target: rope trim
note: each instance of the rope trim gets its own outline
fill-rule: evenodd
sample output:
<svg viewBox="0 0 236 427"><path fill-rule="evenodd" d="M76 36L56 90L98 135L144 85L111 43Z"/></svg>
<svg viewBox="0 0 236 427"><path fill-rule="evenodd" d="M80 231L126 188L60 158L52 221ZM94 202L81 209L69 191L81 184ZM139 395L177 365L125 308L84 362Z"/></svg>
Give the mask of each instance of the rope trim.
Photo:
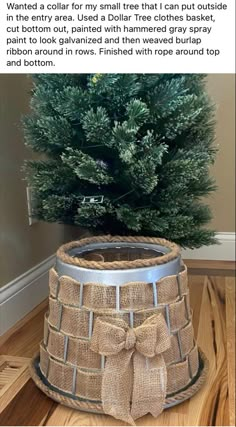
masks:
<svg viewBox="0 0 236 427"><path fill-rule="evenodd" d="M83 400L78 398L74 399L68 397L63 394L53 390L53 389L45 384L39 376L37 370L39 355L37 354L32 360L29 368L31 377L35 383L37 387L41 389L45 394L57 402L69 407L79 410L92 412L99 413L104 413L100 402L94 402L87 400ZM165 403L165 407L173 406L178 404L192 397L202 386L206 380L209 368L209 364L208 360L203 352L199 349L200 362L202 366L197 374L193 380L186 389L181 390L173 395L169 396L167 395Z"/></svg>
<svg viewBox="0 0 236 427"><path fill-rule="evenodd" d="M62 262L85 268L102 270L125 269L129 269L147 267L164 264L176 258L180 255L180 247L174 243L161 238L157 238L129 236L115 236L108 235L104 236L94 236L65 244L60 247L57 252L57 256ZM170 252L162 256L148 259L139 259L131 261L115 261L111 262L95 261L90 261L76 257L71 257L67 252L72 249L79 248L91 243L115 243L113 242L144 243L157 244L169 248Z"/></svg>

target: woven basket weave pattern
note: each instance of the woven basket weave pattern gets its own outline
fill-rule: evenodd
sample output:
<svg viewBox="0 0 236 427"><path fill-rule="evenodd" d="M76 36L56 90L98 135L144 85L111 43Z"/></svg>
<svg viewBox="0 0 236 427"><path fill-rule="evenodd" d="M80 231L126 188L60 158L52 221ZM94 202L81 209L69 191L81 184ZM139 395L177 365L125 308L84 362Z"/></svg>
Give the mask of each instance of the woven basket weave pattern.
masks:
<svg viewBox="0 0 236 427"><path fill-rule="evenodd" d="M171 336L171 347L163 353L167 369L167 395L177 392L187 386L198 372L199 364L197 347L194 342L187 279L187 270L184 265L181 272L176 276L165 277L154 284L142 283L128 283L120 287L106 286L95 283L87 283L82 285L69 277L63 276L59 278L55 270L51 268L49 283L50 290L49 311L45 318L44 340L40 347L40 361L41 371L51 384L64 392L70 393L75 396L92 401L101 401L101 385L105 358L90 350L90 340L96 318L107 315L124 319L127 323L134 327L141 325L150 316L159 312L165 317ZM119 308L117 304L117 292L119 292Z"/></svg>
<svg viewBox="0 0 236 427"><path fill-rule="evenodd" d="M187 267L181 263L180 248L175 244L162 239L132 236L92 236L91 237L61 246L57 252L56 267L51 269L49 277L49 312L45 315L44 328L44 338L40 345L40 355L35 357L30 367L31 376L41 390L56 401L71 407L82 410L108 414L131 425L135 425L135 420L150 412L155 418L166 408L179 403L189 398L198 391L206 379L209 363L195 342L189 298Z"/></svg>

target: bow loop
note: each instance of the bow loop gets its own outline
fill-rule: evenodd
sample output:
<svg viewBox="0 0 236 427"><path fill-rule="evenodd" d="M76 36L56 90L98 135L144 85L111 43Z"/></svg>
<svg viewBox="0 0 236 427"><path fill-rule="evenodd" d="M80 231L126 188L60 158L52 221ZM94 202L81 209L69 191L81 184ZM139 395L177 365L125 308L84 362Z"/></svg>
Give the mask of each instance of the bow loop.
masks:
<svg viewBox="0 0 236 427"><path fill-rule="evenodd" d="M151 358L166 351L170 346L171 344L169 331L164 318L161 313L157 315L154 315L149 318L140 326L136 330L137 342L136 347L139 352L145 356Z"/></svg>
<svg viewBox="0 0 236 427"><path fill-rule="evenodd" d="M126 333L128 329L128 325L121 319L114 318L110 317L98 317L95 323L91 342L90 349L93 351L105 356L110 356L118 353L125 348L126 337Z"/></svg>

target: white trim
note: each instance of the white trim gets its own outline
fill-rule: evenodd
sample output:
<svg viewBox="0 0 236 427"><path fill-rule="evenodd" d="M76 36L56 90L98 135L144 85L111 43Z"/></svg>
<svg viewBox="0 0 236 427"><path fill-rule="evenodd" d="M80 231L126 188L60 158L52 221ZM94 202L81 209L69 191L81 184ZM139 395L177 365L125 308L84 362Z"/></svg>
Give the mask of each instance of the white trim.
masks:
<svg viewBox="0 0 236 427"><path fill-rule="evenodd" d="M53 255L48 258L25 273L12 281L8 284L0 289L0 336L4 334L9 329L18 321L21 319L48 296L48 272L49 270L55 262L55 255Z"/></svg>
<svg viewBox="0 0 236 427"><path fill-rule="evenodd" d="M219 244L212 245L208 246L204 246L198 249L189 250L191 249L182 250L182 257L185 259L213 260L228 261L235 261L235 232L220 232L215 235L219 242Z"/></svg>
<svg viewBox="0 0 236 427"><path fill-rule="evenodd" d="M55 262L55 255L53 255L48 258L11 282L0 289L0 336L13 326L18 321L31 311L35 307L43 301L48 295L48 270L52 267ZM235 260L235 233L219 233L215 236L219 239L219 245L204 246L198 249L190 250L182 250L182 258L187 259L214 260L220 260L231 261Z"/></svg>

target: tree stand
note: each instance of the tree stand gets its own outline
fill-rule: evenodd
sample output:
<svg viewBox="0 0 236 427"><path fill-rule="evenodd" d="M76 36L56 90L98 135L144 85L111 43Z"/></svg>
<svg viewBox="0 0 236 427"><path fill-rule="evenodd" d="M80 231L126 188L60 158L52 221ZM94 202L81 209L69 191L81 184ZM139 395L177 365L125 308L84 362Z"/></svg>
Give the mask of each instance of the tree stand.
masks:
<svg viewBox="0 0 236 427"><path fill-rule="evenodd" d="M62 246L57 253L56 267L50 270L49 288L50 286L49 311L45 317L44 339L40 346L40 355L33 360L31 367L32 378L40 389L53 399L65 405L81 410L109 414L119 419L134 425L134 420L150 412L156 418L164 409L180 403L194 395L202 385L206 378L208 363L204 355L198 348L194 338L187 280L187 269L181 260L179 247L163 239L140 237L101 236L83 239Z"/></svg>

